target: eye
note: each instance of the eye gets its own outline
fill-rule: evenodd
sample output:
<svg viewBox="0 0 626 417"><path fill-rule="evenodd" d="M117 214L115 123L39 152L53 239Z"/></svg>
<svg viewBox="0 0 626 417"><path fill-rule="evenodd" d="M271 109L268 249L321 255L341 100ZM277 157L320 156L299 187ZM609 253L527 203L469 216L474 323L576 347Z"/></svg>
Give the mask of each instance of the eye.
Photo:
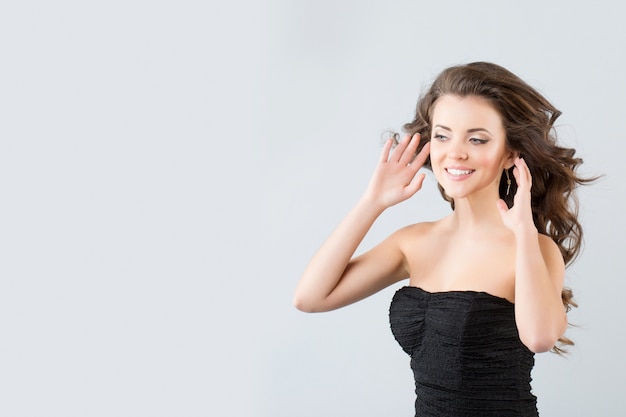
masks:
<svg viewBox="0 0 626 417"><path fill-rule="evenodd" d="M470 143L480 145L480 144L484 144L488 142L488 140L476 138L471 138L469 139Z"/></svg>
<svg viewBox="0 0 626 417"><path fill-rule="evenodd" d="M442 142L447 140L448 138L446 136L439 134L435 134L434 136L433 134L433 139L437 139L435 140Z"/></svg>

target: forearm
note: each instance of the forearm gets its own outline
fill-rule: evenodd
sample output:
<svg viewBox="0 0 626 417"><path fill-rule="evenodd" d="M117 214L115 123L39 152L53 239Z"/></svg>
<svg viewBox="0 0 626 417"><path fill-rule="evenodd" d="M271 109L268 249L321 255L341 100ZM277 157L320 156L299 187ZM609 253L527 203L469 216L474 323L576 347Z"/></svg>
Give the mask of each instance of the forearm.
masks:
<svg viewBox="0 0 626 417"><path fill-rule="evenodd" d="M538 234L534 226L516 233L516 268L515 291L515 307L516 321L521 339L528 348L536 352L546 351L552 348L558 339L564 332L567 325L567 321L560 295L562 287L562 278L563 272L560 268L555 272L548 269L544 255L541 249Z"/></svg>
<svg viewBox="0 0 626 417"><path fill-rule="evenodd" d="M358 247L378 216L382 213L383 208L364 196L347 215L314 255L305 269L296 289L294 299L294 305L298 308L305 311L313 311L333 290L339 282L355 252Z"/></svg>

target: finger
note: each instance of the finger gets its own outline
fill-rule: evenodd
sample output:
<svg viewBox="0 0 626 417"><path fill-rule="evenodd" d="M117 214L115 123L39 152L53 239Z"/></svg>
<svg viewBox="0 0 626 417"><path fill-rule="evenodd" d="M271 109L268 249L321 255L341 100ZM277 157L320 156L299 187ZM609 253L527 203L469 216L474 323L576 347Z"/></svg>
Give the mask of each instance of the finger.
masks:
<svg viewBox="0 0 626 417"><path fill-rule="evenodd" d="M515 192L514 199L518 199L529 194L529 190L524 176L519 166L515 166L513 170L513 175L517 185L517 188Z"/></svg>
<svg viewBox="0 0 626 417"><path fill-rule="evenodd" d="M523 158L517 158L515 162L516 167L513 171L514 176L517 182L519 188L523 189L530 190L531 185L532 181L530 171L528 167Z"/></svg>
<svg viewBox="0 0 626 417"><path fill-rule="evenodd" d="M530 189L532 185L532 175L530 169L527 164L525 160L522 158L520 158L523 169L524 174L526 183L527 183L527 187Z"/></svg>
<svg viewBox="0 0 626 417"><path fill-rule="evenodd" d="M407 198L413 195L419 191L421 189L426 175L424 174L420 174L416 176L415 176L405 189L405 191L407 194Z"/></svg>
<svg viewBox="0 0 626 417"><path fill-rule="evenodd" d="M507 205L505 201L501 199L499 199L496 203L498 210L503 217L509 210Z"/></svg>
<svg viewBox="0 0 626 417"><path fill-rule="evenodd" d="M419 133L415 133L411 138L400 158L400 163L406 165L410 163L415 156L415 153L420 141L421 137Z"/></svg>
<svg viewBox="0 0 626 417"><path fill-rule="evenodd" d="M410 137L409 135L405 135L399 142L391 154L390 158L388 159L392 162L400 162L402 156L405 150L409 144L410 142Z"/></svg>
<svg viewBox="0 0 626 417"><path fill-rule="evenodd" d="M415 165L418 169L422 167L424 164L430 153L430 142L427 142L419 153L411 163L411 165Z"/></svg>
<svg viewBox="0 0 626 417"><path fill-rule="evenodd" d="M389 137L385 143L379 159L379 163L383 163L387 162L389 158L390 150L393 144L393 139Z"/></svg>

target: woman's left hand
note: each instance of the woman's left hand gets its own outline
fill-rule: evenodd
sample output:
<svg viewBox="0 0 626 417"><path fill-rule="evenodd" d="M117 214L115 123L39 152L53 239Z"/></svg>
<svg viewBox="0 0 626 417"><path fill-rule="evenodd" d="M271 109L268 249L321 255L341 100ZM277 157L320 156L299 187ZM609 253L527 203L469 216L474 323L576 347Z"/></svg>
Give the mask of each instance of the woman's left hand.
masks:
<svg viewBox="0 0 626 417"><path fill-rule="evenodd" d="M532 177L529 169L523 158L517 157L514 162L515 166L513 170L513 174L517 184L517 189L512 208L508 208L506 203L502 199L498 200L497 205L505 226L514 232L528 230L530 227L535 228L533 220L531 204L531 197Z"/></svg>

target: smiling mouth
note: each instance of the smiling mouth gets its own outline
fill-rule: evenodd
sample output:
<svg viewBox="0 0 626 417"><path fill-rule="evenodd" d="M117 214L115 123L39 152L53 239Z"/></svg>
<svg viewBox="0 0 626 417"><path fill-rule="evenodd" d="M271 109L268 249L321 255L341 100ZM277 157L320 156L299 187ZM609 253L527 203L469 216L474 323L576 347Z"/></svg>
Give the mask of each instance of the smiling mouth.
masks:
<svg viewBox="0 0 626 417"><path fill-rule="evenodd" d="M445 168L446 172L451 175L455 177L459 177L468 175L474 172L475 172L475 170L467 169L463 170L461 169Z"/></svg>

